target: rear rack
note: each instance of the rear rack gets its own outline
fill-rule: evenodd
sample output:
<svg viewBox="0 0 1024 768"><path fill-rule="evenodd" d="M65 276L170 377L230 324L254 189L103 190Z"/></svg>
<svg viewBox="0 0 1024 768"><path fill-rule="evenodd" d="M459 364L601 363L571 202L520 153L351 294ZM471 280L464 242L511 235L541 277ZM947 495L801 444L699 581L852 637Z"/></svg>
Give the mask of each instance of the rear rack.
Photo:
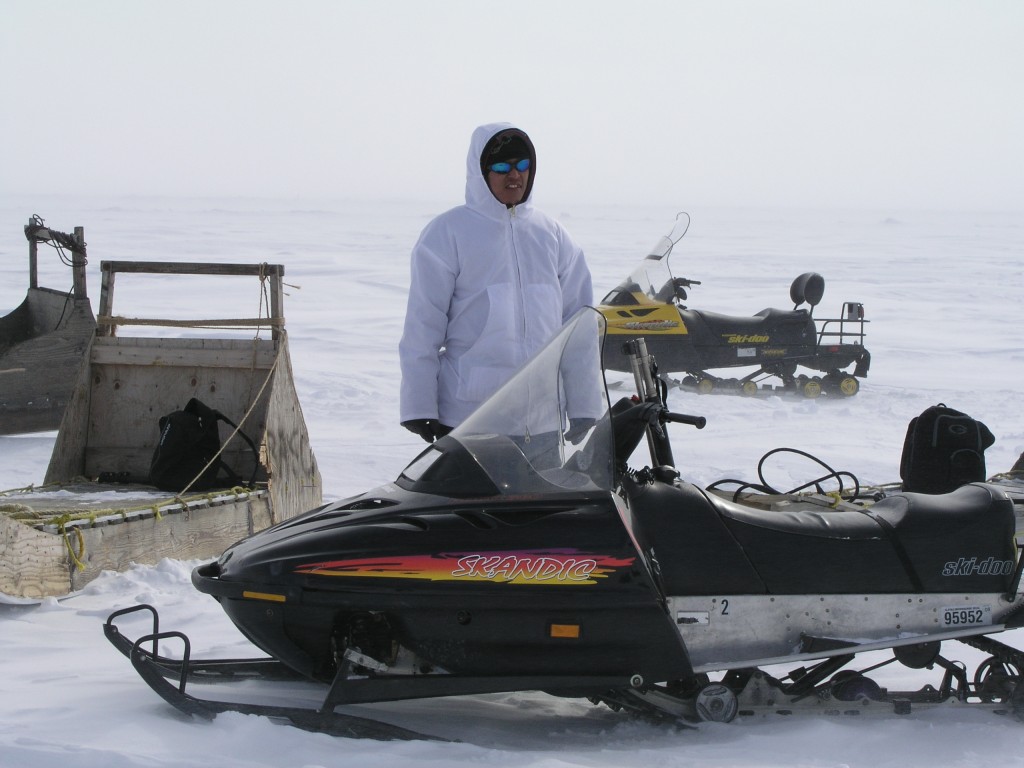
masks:
<svg viewBox="0 0 1024 768"><path fill-rule="evenodd" d="M871 321L865 320L863 304L858 302L844 302L840 318L814 319L819 324L818 333L818 342L819 346L826 343L826 338L833 340L838 344L863 345L865 336L864 324ZM838 325L838 330L833 329Z"/></svg>

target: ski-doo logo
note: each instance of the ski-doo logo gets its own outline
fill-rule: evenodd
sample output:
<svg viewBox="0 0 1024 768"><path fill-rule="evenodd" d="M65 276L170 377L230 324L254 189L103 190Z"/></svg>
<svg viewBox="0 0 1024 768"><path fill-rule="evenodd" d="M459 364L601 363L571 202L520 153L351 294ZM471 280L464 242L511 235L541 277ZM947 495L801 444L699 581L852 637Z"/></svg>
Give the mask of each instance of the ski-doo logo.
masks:
<svg viewBox="0 0 1024 768"><path fill-rule="evenodd" d="M1014 563L1010 560L999 561L991 557L979 562L977 557L967 558L962 557L955 561L951 561L944 564L942 576L970 576L983 575L1004 576L1012 574L1014 570Z"/></svg>
<svg viewBox="0 0 1024 768"><path fill-rule="evenodd" d="M751 334L747 335L743 334L726 334L725 337L728 344L762 343L767 343L771 338L767 335Z"/></svg>

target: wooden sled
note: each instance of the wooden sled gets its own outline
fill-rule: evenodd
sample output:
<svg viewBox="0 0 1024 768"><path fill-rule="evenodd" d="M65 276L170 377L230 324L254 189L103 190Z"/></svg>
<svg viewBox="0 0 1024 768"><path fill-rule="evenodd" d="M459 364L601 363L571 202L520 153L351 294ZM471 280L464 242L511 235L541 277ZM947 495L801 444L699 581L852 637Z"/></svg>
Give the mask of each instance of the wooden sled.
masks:
<svg viewBox="0 0 1024 768"><path fill-rule="evenodd" d="M282 309L282 265L104 262L98 326L76 378L42 486L0 493L0 591L9 597L36 600L78 591L105 570L123 570L133 563L156 563L163 559L204 559L217 556L236 540L322 504L321 480L294 384ZM147 484L150 462L159 437L159 417L181 408L194 397L227 416L258 445L258 457L228 426L221 424L222 460L241 478L255 477L254 486L166 494ZM221 275L258 278L262 295L268 296L269 316L245 319L183 321L117 317L112 310L116 275L159 274L162 286L171 286L175 275ZM255 338L217 338L211 334L193 338L118 336L117 329L126 325L187 326L212 329L253 329Z"/></svg>
<svg viewBox="0 0 1024 768"><path fill-rule="evenodd" d="M29 245L29 285L25 299L18 307L0 319L0 435L57 430L73 388L75 377L96 327L86 287L86 246L83 229L78 226L71 235L47 229L39 217L33 217L24 228ZM38 286L38 247L40 243L49 244L60 250L72 272L73 286L70 292Z"/></svg>

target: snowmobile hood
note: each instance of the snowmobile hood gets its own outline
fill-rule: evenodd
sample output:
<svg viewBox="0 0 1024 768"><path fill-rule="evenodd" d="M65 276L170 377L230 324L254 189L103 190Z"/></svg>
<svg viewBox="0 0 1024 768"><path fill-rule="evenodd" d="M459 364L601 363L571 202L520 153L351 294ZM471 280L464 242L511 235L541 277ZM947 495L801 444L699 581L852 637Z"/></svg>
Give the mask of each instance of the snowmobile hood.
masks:
<svg viewBox="0 0 1024 768"><path fill-rule="evenodd" d="M508 208L496 199L489 188L485 174L482 169L483 153L491 139L499 134L508 133L524 140L529 149L531 165L524 196L521 202L514 207L518 216L533 210L530 197L536 174L536 153L532 142L526 133L511 123L499 122L482 125L474 130L467 158L467 171L465 197L467 206L473 210L493 219L505 219L508 215Z"/></svg>
<svg viewBox="0 0 1024 768"><path fill-rule="evenodd" d="M554 586L593 585L595 578L634 567L636 556L606 493L590 493L568 498L564 493L523 499L502 499L488 505L406 492L390 485L349 500L336 502L240 541L224 553L216 563L200 569L193 581L201 591L231 596L245 590L288 592L318 584L320 589L345 589L351 578L400 579L402 584L421 581L463 583L473 580L458 570L470 562L493 557L514 560L521 569L562 567L577 570ZM517 581L537 585L547 579L531 579L528 571Z"/></svg>

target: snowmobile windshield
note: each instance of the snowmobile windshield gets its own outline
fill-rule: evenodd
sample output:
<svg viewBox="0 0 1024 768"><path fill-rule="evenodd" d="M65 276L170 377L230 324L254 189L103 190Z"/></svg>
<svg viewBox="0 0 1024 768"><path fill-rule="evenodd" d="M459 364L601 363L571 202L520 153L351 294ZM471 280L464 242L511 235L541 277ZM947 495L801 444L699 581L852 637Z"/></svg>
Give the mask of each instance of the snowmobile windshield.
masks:
<svg viewBox="0 0 1024 768"><path fill-rule="evenodd" d="M661 237L650 252L623 282L605 296L601 304L613 306L625 306L652 303L662 304L672 301L675 294L672 274L668 264L668 258L675 244L682 238L689 226L688 214L680 213L670 234Z"/></svg>
<svg viewBox="0 0 1024 768"><path fill-rule="evenodd" d="M449 435L434 444L403 471L403 478L414 489L456 496L484 492L481 473L487 477L487 491L506 495L580 491L611 490L613 479L613 444L609 405L600 361L605 323L602 315L588 306L578 313L504 385Z"/></svg>

